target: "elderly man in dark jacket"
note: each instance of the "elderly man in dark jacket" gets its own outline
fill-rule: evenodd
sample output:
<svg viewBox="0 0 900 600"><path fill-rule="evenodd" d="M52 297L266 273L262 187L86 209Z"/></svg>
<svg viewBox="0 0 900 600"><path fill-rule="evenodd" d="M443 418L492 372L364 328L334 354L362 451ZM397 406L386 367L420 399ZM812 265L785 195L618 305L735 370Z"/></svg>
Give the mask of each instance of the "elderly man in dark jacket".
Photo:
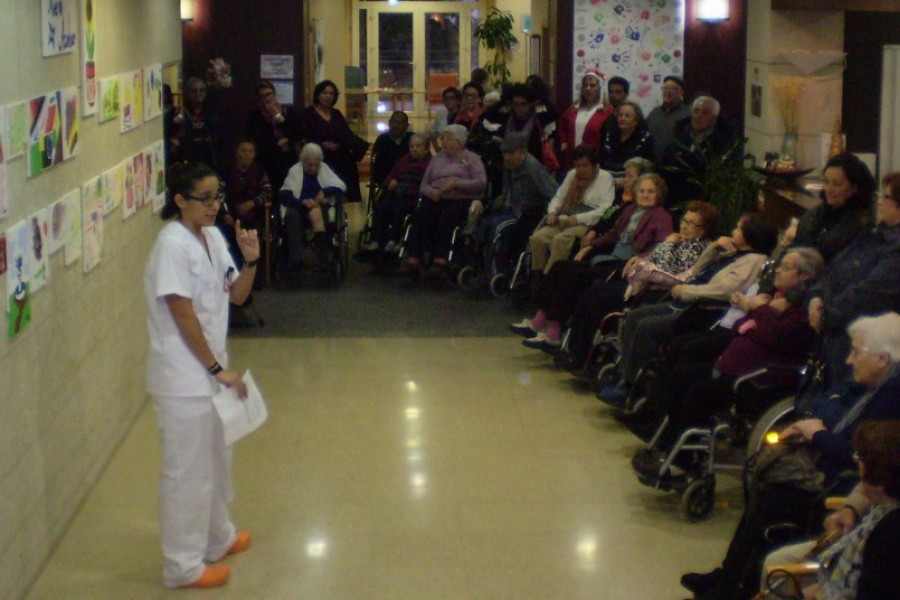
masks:
<svg viewBox="0 0 900 600"><path fill-rule="evenodd" d="M524 250L529 237L546 213L549 202L556 192L558 187L554 178L528 150L529 138L525 132L518 131L505 134L500 146L503 156L503 193L492 201L488 211L478 224L479 239L486 240L484 257L488 268L491 260L491 242L499 225L514 220L514 224L504 229L506 257L514 256ZM473 205L473 216L476 220L483 210L480 201Z"/></svg>
<svg viewBox="0 0 900 600"><path fill-rule="evenodd" d="M720 116L720 103L712 96L699 96L691 104L691 116L676 123L674 131L674 142L670 147L662 160L661 171L669 187L668 205L671 206L686 201L703 198L703 190L690 180L696 177L701 177L709 160L723 156L736 140L734 134ZM735 156L734 160L742 160L743 156Z"/></svg>

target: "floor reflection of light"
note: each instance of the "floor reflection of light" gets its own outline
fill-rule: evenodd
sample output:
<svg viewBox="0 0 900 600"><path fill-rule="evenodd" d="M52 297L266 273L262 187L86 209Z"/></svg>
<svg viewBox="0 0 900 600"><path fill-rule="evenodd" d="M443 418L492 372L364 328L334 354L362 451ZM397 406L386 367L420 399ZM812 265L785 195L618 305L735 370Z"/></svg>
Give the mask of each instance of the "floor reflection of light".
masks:
<svg viewBox="0 0 900 600"><path fill-rule="evenodd" d="M520 384L526 385L530 383L531 381L531 374L527 372L524 372L520 374L518 379Z"/></svg>
<svg viewBox="0 0 900 600"><path fill-rule="evenodd" d="M421 450L417 449L412 449L407 452L407 461L413 463L420 462L424 459L424 455Z"/></svg>
<svg viewBox="0 0 900 600"><path fill-rule="evenodd" d="M415 420L419 418L420 414L420 409L416 407L408 407L405 411L405 415L408 420Z"/></svg>
<svg viewBox="0 0 900 600"><path fill-rule="evenodd" d="M318 540L313 540L308 543L306 551L308 557L315 558L320 558L325 556L327 547L327 544L325 540L320 539Z"/></svg>
<svg viewBox="0 0 900 600"><path fill-rule="evenodd" d="M406 385L409 392L416 392L418 388L417 389L417 384L413 381L408 381Z"/></svg>
<svg viewBox="0 0 900 600"><path fill-rule="evenodd" d="M412 488L413 495L419 499L425 495L427 487L427 479L425 475L421 473L413 473L410 481Z"/></svg>
<svg viewBox="0 0 900 600"><path fill-rule="evenodd" d="M577 543L576 552L578 559L578 563L581 568L587 570L594 570L596 565L597 542L595 537L591 535L583 538Z"/></svg>
<svg viewBox="0 0 900 600"><path fill-rule="evenodd" d="M422 441L419 436L411 436L407 438L406 443L407 448L413 449L421 447Z"/></svg>

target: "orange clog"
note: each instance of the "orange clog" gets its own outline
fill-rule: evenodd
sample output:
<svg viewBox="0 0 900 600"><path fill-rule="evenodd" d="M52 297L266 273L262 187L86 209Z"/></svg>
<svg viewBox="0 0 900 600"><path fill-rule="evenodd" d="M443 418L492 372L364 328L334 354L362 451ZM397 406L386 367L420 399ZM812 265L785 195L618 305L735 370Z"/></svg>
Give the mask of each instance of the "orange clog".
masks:
<svg viewBox="0 0 900 600"><path fill-rule="evenodd" d="M199 578L193 582L181 587L188 588L213 588L223 586L228 580L230 576L230 568L226 566L207 566Z"/></svg>

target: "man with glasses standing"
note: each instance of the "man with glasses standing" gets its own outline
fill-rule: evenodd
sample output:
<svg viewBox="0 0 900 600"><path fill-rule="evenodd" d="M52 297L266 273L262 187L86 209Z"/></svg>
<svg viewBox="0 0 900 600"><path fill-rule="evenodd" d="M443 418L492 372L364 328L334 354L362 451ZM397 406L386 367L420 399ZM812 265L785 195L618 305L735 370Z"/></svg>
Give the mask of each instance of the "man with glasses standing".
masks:
<svg viewBox="0 0 900 600"><path fill-rule="evenodd" d="M298 160L296 142L300 140L299 117L293 106L282 105L278 102L274 85L270 81L261 80L254 87L257 105L248 115L247 133L255 142L259 161L266 171L273 190L280 190L288 171Z"/></svg>
<svg viewBox="0 0 900 600"><path fill-rule="evenodd" d="M673 142L675 123L692 115L690 109L684 102L684 81L676 76L664 77L662 89L662 104L653 109L645 119L653 140L654 160L658 165Z"/></svg>

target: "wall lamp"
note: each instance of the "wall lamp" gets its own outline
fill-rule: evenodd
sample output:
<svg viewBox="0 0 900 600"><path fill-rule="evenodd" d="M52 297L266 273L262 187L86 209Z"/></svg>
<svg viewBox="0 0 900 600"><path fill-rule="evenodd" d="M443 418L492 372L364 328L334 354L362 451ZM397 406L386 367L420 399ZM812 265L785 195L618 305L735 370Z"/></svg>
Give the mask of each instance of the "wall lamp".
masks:
<svg viewBox="0 0 900 600"><path fill-rule="evenodd" d="M193 21L194 17L194 9L193 0L180 0L180 14L182 22L188 22Z"/></svg>
<svg viewBox="0 0 900 600"><path fill-rule="evenodd" d="M710 23L714 23L730 19L730 11L729 0L697 0L695 6L697 20Z"/></svg>

